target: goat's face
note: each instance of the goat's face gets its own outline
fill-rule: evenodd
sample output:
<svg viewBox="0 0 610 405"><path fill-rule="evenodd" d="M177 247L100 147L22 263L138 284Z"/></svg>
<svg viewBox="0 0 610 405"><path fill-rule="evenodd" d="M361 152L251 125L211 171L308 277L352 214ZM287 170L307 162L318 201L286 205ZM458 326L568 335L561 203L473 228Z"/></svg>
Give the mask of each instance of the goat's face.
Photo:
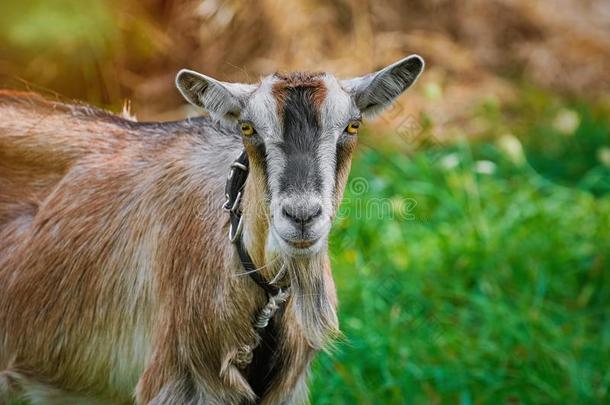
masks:
<svg viewBox="0 0 610 405"><path fill-rule="evenodd" d="M251 173L262 177L258 183L264 185L266 198L265 211L269 216L268 248L290 254L303 254L314 253L325 247L331 222L336 213L344 188L362 116L372 116L387 106L414 82L423 69L423 60L417 56L410 56L375 73L353 79L341 81L328 74L310 74L304 73L276 74L263 78L258 85L224 83L192 71L182 70L177 77L177 86L188 101L208 111L212 116L233 126L241 135L252 166L259 168Z"/></svg>

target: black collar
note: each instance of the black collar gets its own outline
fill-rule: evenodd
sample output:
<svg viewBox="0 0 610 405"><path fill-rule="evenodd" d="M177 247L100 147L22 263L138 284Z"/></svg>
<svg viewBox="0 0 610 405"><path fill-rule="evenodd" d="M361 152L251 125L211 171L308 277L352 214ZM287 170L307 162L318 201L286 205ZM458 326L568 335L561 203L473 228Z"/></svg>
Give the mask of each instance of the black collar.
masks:
<svg viewBox="0 0 610 405"><path fill-rule="evenodd" d="M243 223L241 204L241 200L243 196L245 184L249 170L249 162L245 149L232 164L226 183L225 190L225 202L222 207L228 211L230 216L229 239L235 246L242 265L251 279L269 295L274 296L280 292L280 288L269 283L259 273L244 245L242 237Z"/></svg>

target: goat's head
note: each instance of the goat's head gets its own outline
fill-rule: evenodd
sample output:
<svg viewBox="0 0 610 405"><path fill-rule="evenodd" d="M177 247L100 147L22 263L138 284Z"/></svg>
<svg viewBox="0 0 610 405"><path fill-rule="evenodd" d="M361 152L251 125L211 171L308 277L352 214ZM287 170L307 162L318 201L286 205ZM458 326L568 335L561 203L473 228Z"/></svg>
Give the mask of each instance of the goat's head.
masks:
<svg viewBox="0 0 610 405"><path fill-rule="evenodd" d="M257 183L263 185L266 202L263 207L270 220L267 244L269 249L291 254L306 254L319 251L325 247L331 221L335 215L347 180L351 159L362 117L373 116L387 106L414 82L423 69L424 63L420 56L412 55L372 74L348 80L338 80L333 76L325 73L315 74L302 73L276 74L265 77L256 85L221 82L193 71L183 70L179 72L176 81L179 90L189 102L209 112L211 116L232 125L241 135L252 166L256 168L251 175L261 177Z"/></svg>

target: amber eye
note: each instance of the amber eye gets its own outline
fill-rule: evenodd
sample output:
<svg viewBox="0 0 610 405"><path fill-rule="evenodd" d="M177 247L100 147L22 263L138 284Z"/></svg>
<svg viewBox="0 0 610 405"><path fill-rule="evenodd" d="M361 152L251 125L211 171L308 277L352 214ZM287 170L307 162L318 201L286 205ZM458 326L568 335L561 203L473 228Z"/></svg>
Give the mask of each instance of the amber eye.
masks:
<svg viewBox="0 0 610 405"><path fill-rule="evenodd" d="M353 121L349 123L345 130L348 134L352 135L356 135L358 132L360 126L360 122L356 121Z"/></svg>
<svg viewBox="0 0 610 405"><path fill-rule="evenodd" d="M245 122L241 124L240 129L243 135L246 136L250 136L254 134L254 132L255 132L253 127L252 124Z"/></svg>

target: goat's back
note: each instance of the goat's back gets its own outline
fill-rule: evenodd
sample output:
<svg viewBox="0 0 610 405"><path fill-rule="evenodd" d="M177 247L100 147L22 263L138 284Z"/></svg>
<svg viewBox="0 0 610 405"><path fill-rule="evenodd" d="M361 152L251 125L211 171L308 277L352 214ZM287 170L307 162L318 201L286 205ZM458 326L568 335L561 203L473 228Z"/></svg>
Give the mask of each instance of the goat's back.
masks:
<svg viewBox="0 0 610 405"><path fill-rule="evenodd" d="M7 250L14 246L15 240L30 224L41 205L68 171L83 157L94 154L111 156L122 149L128 141L129 123L120 118L90 107L70 105L49 101L36 94L7 91L0 91L0 184L0 263Z"/></svg>

